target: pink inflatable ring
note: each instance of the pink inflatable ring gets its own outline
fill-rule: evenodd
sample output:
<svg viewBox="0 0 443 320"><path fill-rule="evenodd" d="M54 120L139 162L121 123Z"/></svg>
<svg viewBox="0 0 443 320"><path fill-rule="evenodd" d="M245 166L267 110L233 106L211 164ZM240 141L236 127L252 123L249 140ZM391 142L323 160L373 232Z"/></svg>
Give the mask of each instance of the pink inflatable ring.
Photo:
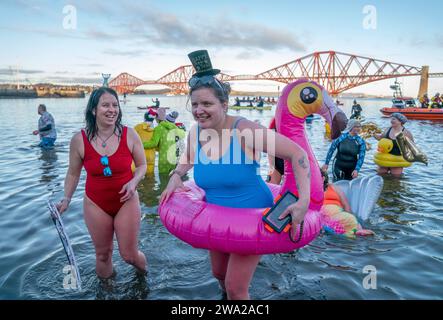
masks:
<svg viewBox="0 0 443 320"><path fill-rule="evenodd" d="M192 182L184 183L192 190L184 192L175 192L168 201L159 206L159 212L162 223L175 236L194 247L216 251L249 255L256 255L289 252L306 245L312 241L320 232L322 225L320 210L323 202L323 185L318 165L305 135L304 128L305 118L312 113L319 113L331 125L333 138L337 137L346 124L342 122L338 131L334 132L335 125L341 122L334 118L346 119L323 88L314 82L304 80L300 80L286 86L283 91L278 103L276 114L276 121L278 132L288 137L305 150L308 155L311 169L311 199L308 212L305 217L301 234L298 225L295 243L291 241L287 232L278 233L269 231L265 226L262 220L263 212L268 208L252 209L223 207L205 202L205 192ZM296 183L292 170L291 164L285 161L285 183L281 186L267 184L275 197L289 190L297 195Z"/></svg>
<svg viewBox="0 0 443 320"><path fill-rule="evenodd" d="M262 221L263 212L267 208L259 209L248 209L223 207L205 202L205 192L193 183L189 181L184 184L192 190L185 192L177 192L172 195L169 201L160 208L160 218L170 233L194 247L224 252L243 254L265 254L281 252L290 252L311 242L318 234L321 227L319 211L309 210L305 217L301 240L296 244L291 242L287 232L277 233L268 231ZM267 184L274 196L278 195L281 186ZM296 240L299 236L300 228L298 228Z"/></svg>

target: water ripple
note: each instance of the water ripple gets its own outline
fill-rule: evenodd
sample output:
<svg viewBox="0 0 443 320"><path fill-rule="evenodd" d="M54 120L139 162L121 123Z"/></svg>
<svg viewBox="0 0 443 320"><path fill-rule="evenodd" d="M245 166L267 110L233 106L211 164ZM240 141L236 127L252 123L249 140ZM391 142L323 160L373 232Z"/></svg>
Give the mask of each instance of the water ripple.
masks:
<svg viewBox="0 0 443 320"><path fill-rule="evenodd" d="M157 213L158 199L167 182L167 178L157 175L143 179L139 187L142 212L140 248L148 257L148 276L142 277L123 261L115 249L112 262L117 273L111 280L104 282L98 280L95 271L95 258L94 249L82 217L82 201L85 179L84 171L69 210L62 217L74 247L83 281L83 291L63 288L66 257L46 208L47 198L58 199L62 196L63 181L67 170L70 138L83 126L83 114L87 99L38 99L34 100L0 100L0 108L2 112L0 148L0 213L0 299L222 299L218 283L212 276L208 253L191 247L169 234L160 221ZM371 216L364 226L375 231L376 237L348 239L339 236L322 234L308 246L292 253L263 256L252 281L251 297L255 299L443 299L443 279L441 272L443 257L443 209L442 198L443 162L441 158L443 125L426 121L409 121L407 127L412 131L419 146L429 156L429 165L416 164L406 169L403 179L386 178L382 195ZM31 134L37 124L36 107L40 103L45 103L56 120L58 139L54 150L47 152L36 147L39 139ZM330 142L323 138L324 120L316 120L305 128L320 164L324 161ZM151 97L131 96L131 101L123 106L123 121L131 126L141 121L144 114L135 107L144 104ZM390 101L362 100L362 105L368 121L373 121L383 128L388 126L389 119L380 117L378 109ZM165 104L180 111L180 119L189 128L193 120L184 107L187 100L183 97L164 97ZM268 125L273 111L256 112L244 110L232 113ZM361 175L373 174L376 169L373 159L377 141L368 139L371 145ZM367 275L363 269L371 265L377 269L377 290L365 289L364 280ZM261 174L266 175L268 168L267 157L262 157ZM352 101L345 99L344 111L349 115Z"/></svg>

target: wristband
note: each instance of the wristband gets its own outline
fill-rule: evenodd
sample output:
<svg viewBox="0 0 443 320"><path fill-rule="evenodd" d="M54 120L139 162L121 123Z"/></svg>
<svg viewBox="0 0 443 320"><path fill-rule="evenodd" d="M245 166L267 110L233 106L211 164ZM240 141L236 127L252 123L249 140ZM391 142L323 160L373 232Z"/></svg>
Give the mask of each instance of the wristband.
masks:
<svg viewBox="0 0 443 320"><path fill-rule="evenodd" d="M176 174L180 177L178 178L182 178L182 176L178 170L174 169L169 175L170 179L174 174Z"/></svg>
<svg viewBox="0 0 443 320"><path fill-rule="evenodd" d="M60 200L62 201L67 200L68 204L70 204L71 200L71 198L65 197L64 197Z"/></svg>

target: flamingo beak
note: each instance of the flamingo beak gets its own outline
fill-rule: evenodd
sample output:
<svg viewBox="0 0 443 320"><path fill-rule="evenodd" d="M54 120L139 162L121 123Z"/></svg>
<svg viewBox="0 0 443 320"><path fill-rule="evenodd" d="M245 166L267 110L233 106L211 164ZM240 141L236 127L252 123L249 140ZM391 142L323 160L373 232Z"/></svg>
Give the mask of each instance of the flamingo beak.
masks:
<svg viewBox="0 0 443 320"><path fill-rule="evenodd" d="M332 121L331 130L331 139L334 139L338 138L345 129L347 125L348 120L346 116L343 111L340 110L340 111L336 113Z"/></svg>

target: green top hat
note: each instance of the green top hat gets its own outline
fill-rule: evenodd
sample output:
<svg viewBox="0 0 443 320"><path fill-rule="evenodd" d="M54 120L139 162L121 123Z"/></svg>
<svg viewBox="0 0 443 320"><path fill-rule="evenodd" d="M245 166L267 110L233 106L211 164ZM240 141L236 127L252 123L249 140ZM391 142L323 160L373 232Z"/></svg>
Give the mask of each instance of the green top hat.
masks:
<svg viewBox="0 0 443 320"><path fill-rule="evenodd" d="M207 50L198 50L188 54L189 59L190 59L192 64L196 71L197 72L192 75L192 77L201 77L207 75L215 75L221 72L220 71L219 69L214 69L213 70L211 61Z"/></svg>

